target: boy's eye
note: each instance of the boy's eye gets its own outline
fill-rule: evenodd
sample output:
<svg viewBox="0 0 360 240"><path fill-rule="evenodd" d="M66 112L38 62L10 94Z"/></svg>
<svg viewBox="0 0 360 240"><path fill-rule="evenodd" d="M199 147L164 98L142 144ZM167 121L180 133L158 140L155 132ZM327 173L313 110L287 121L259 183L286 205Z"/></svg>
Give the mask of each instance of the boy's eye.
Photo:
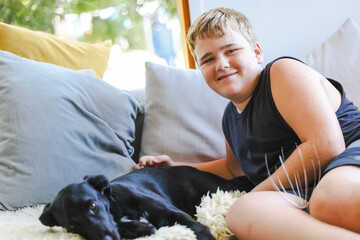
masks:
<svg viewBox="0 0 360 240"><path fill-rule="evenodd" d="M225 53L229 54L233 53L237 51L237 49L232 49L230 50L229 50Z"/></svg>
<svg viewBox="0 0 360 240"><path fill-rule="evenodd" d="M205 60L201 63L204 64L211 62L213 59L213 58L209 58Z"/></svg>

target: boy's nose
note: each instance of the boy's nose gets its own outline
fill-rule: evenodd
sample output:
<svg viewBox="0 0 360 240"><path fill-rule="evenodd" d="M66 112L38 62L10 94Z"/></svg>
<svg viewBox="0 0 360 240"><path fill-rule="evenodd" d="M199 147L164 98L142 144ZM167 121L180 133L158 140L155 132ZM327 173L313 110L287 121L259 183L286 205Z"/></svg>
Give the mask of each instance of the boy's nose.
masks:
<svg viewBox="0 0 360 240"><path fill-rule="evenodd" d="M229 67L230 65L230 64L227 58L223 57L219 57L217 62L216 69L218 71L222 71Z"/></svg>

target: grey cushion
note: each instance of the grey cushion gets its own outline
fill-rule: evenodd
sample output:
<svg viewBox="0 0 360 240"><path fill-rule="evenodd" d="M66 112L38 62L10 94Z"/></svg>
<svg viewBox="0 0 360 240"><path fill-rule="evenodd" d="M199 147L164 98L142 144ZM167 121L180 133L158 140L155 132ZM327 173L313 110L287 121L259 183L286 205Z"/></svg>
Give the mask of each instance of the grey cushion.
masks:
<svg viewBox="0 0 360 240"><path fill-rule="evenodd" d="M131 156L135 150L131 145L135 137L135 120L140 107L137 101L130 94L113 87L102 80L83 73L50 64L38 62L19 57L8 52L0 51L0 209L14 209L28 205L49 202L60 189L69 183L79 181L86 175L93 174L105 174L111 179L122 174L129 172L134 166Z"/></svg>
<svg viewBox="0 0 360 240"><path fill-rule="evenodd" d="M132 157L132 158L137 164L139 161L139 156L140 152L141 144L143 129L145 111L144 106L145 108L145 97L146 99L145 93L145 89L141 89L139 90L135 90L129 91L131 95L133 95L139 103L141 107L141 112L140 110L138 114L135 123L136 125L135 130L136 128L135 135L135 141L131 144L134 148L134 153Z"/></svg>
<svg viewBox="0 0 360 240"><path fill-rule="evenodd" d="M175 68L148 62L146 64L146 93L145 116L140 155L155 155L168 154L174 161L195 162L203 162L219 158L225 157L225 139L222 131L221 122L222 117L226 104L230 101L217 94L208 87L199 70Z"/></svg>

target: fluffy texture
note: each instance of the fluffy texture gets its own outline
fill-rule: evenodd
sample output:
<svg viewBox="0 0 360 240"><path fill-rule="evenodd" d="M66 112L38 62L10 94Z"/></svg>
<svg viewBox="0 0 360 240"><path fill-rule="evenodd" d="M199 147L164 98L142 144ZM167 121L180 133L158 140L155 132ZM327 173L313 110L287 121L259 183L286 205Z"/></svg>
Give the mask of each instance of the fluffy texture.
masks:
<svg viewBox="0 0 360 240"><path fill-rule="evenodd" d="M44 205L37 205L39 206L23 208L17 211L6 211L0 212L0 239L14 240L37 239L56 240L60 239L67 240L82 240L83 238L75 234L67 233L66 230L60 227L54 227L50 228L42 225L38 219L43 209ZM211 232L217 240L222 240L232 239L233 235L225 223L225 217L228 209L244 192L235 191L233 192L226 192L219 190L216 193L204 196L201 203L197 208L197 212L196 216L198 221L209 227ZM156 233L151 236L139 238L136 240L159 240L157 239L170 240L178 239L185 240L197 240L194 234L191 230L184 226L178 225L160 228Z"/></svg>
<svg viewBox="0 0 360 240"><path fill-rule="evenodd" d="M167 240L179 239L184 240L196 240L196 237L192 230L191 230L185 226L179 225L175 225L173 226L160 228L156 233L150 236L138 238L135 240L160 240L158 239Z"/></svg>
<svg viewBox="0 0 360 240"><path fill-rule="evenodd" d="M229 229L225 220L226 215L229 208L237 199L246 192L234 191L222 191L218 189L217 192L210 195L209 194L203 197L201 202L196 211L196 217L198 221L209 228L211 233L216 239L221 240L233 239L234 235Z"/></svg>

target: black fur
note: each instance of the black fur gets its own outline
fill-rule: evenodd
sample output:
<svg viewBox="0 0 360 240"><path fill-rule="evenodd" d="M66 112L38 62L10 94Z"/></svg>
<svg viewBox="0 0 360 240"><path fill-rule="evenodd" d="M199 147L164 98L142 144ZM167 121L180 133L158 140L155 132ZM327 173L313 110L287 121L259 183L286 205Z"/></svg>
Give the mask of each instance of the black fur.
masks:
<svg viewBox="0 0 360 240"><path fill-rule="evenodd" d="M53 201L45 206L40 220L44 225L65 227L70 232L77 233L89 240L118 240L124 238L135 238L152 234L157 229L163 226L171 226L177 223L188 227L193 230L199 240L205 240L214 239L207 228L193 219L196 210L195 206L200 204L201 197L209 192L216 192L217 188L224 190L234 190L249 191L254 187L246 177L239 177L232 180L225 180L213 174L201 171L191 167L180 166L174 167L144 168L117 178L110 182L105 176L100 175L85 177L83 182L69 185L60 191Z"/></svg>

